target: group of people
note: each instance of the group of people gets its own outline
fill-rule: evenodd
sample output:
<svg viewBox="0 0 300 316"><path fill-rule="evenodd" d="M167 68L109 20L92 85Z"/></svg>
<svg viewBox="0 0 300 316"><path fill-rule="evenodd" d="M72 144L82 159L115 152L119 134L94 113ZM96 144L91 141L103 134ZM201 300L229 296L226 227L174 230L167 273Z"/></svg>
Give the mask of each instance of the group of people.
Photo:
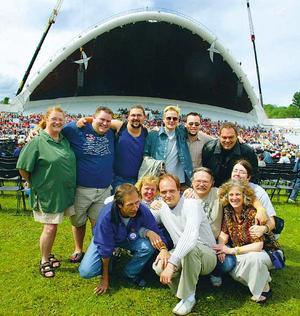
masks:
<svg viewBox="0 0 300 316"><path fill-rule="evenodd" d="M278 251L283 256L277 241L272 232L275 227L275 211L267 194L261 187L249 180L255 180L258 164L255 152L250 146L239 141L239 132L235 124L228 122L221 124L218 139L200 132L201 119L198 113L191 112L187 115L185 124L179 124L181 110L175 105L168 105L163 112L163 124L159 130L148 131L144 126L146 117L144 107L137 105L131 108L126 122L113 119L113 112L107 107L98 107L93 115L65 125L65 115L61 107L52 107L47 111L31 139L21 151L17 165L21 175L31 186L31 199L35 220L44 224L40 240L41 261L39 266L40 272L46 278L54 277L60 261L52 252L58 224L62 221L64 216L70 216L74 240L74 251L70 258L72 263L80 263L79 272L82 278L91 278L101 274L100 282L94 292L102 295L108 291L113 258L119 247L131 251L132 257L123 270L123 276L128 282L144 287L143 270L151 263L161 282L171 287L180 300L172 312L181 316L190 313L196 302L196 286L200 275L209 275L214 286L222 285L222 273L229 272L234 279L248 286L254 301L264 303L271 297L270 274L272 263L267 251ZM85 254L83 247L87 220L92 224L93 237Z"/></svg>

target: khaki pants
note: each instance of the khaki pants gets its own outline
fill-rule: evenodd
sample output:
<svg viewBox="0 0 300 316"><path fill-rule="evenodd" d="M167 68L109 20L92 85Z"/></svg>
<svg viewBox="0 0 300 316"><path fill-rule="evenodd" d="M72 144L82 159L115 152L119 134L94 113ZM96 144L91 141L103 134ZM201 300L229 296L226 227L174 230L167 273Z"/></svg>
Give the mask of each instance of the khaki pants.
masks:
<svg viewBox="0 0 300 316"><path fill-rule="evenodd" d="M196 292L196 286L200 275L206 275L212 272L216 265L217 261L216 255L214 251L210 248L204 245L198 243L195 248L188 253L181 261L181 265L177 267L177 271L173 274L172 284L169 285L170 287L179 299L184 299ZM157 275L161 275L162 269L160 262L156 265L153 264L153 268Z"/></svg>
<svg viewBox="0 0 300 316"><path fill-rule="evenodd" d="M254 297L258 299L262 292L267 282L271 281L269 270L273 267L269 255L264 251L259 252L251 252L244 254L236 256L237 262L236 267L229 273L234 279L247 286Z"/></svg>

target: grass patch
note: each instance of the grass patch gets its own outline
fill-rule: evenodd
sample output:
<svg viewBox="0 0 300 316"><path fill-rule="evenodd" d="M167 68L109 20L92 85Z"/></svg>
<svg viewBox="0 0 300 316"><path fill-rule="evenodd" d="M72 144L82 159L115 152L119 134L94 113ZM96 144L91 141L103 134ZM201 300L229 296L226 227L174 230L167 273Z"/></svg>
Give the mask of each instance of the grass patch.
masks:
<svg viewBox="0 0 300 316"><path fill-rule="evenodd" d="M16 201L15 197L0 196L0 203L2 207L0 211L0 257L0 315L168 315L172 315L171 310L178 301L166 287L161 286L155 275L150 270L146 277L149 285L146 289L142 290L129 285L120 278L120 266L116 269L112 279L110 293L104 296L94 296L93 291L98 282L98 278L84 280L79 277L77 270L77 266L68 262L68 258L73 249L73 245L70 222L66 219L59 227L54 247L54 253L63 261L54 279L45 279L41 277L38 270L39 260L39 238L42 227L40 223L35 223L29 211L16 216ZM285 227L280 239L287 258L285 270L279 271L272 271L272 279L273 297L264 307L250 301L250 293L246 287L234 281L229 277L224 278L224 284L221 288L215 289L211 287L208 278L200 278L197 294L197 303L192 315L300 315L300 240L299 235L300 219L299 206L282 203L274 205L278 215L285 219ZM86 239L86 248L92 233L88 229Z"/></svg>

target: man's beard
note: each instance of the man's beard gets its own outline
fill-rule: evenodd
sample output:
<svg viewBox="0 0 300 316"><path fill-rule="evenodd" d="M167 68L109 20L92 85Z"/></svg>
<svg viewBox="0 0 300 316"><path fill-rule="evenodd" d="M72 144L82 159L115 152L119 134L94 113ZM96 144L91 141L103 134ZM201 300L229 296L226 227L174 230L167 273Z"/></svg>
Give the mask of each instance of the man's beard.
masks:
<svg viewBox="0 0 300 316"><path fill-rule="evenodd" d="M142 125L142 124L138 122L133 122L135 123L130 123L130 125L132 128L139 129ZM138 125L133 125L137 123L138 123Z"/></svg>

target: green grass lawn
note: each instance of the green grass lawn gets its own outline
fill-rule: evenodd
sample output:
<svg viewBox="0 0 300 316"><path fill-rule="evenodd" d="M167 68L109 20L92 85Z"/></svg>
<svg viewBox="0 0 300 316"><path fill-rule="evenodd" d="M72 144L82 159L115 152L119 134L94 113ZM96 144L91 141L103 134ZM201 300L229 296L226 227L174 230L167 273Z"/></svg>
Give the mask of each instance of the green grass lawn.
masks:
<svg viewBox="0 0 300 316"><path fill-rule="evenodd" d="M0 315L172 315L171 311L177 302L176 298L172 295L167 287L161 286L156 276L150 271L146 276L149 286L144 289L139 289L129 285L120 278L120 268L116 269L112 280L109 294L104 296L97 296L92 293L98 282L98 278L87 280L81 279L77 271L78 266L67 262L73 248L70 222L66 219L59 227L54 247L54 252L62 261L62 266L57 271L55 278L51 279L44 279L39 273L39 237L42 227L40 223L35 223L29 211L20 215L15 215L16 200L12 197L0 196L0 203L2 207L0 213ZM272 281L273 297L264 307L250 301L250 293L246 287L229 278L224 278L224 283L222 287L217 289L211 288L208 278L201 278L197 292L197 303L191 315L300 315L300 218L299 205L291 205L282 203L275 205L278 215L285 219L285 227L280 239L287 258L285 270L272 272ZM90 239L91 234L89 230L86 239L86 247Z"/></svg>

